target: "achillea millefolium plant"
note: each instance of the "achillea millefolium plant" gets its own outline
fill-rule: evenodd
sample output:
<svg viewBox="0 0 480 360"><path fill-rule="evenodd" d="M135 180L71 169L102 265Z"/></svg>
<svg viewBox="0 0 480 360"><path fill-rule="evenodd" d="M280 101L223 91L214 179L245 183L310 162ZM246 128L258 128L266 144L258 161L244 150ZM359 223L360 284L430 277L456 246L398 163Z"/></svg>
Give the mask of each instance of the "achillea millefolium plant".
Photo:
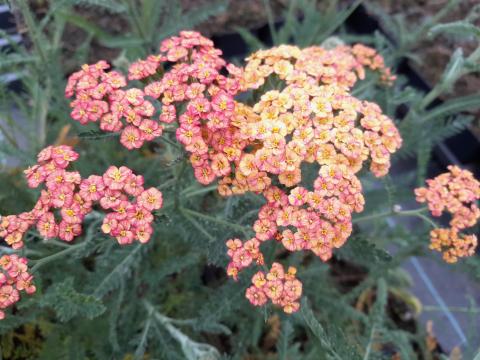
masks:
<svg viewBox="0 0 480 360"><path fill-rule="evenodd" d="M358 77L362 78L366 67L379 72L383 81L392 81L389 70L373 49L358 45L351 48L342 46L330 51L317 47L302 50L293 46L285 46L257 52L249 57L244 69L226 63L211 41L194 32L183 31L179 36L166 39L160 46L160 53L135 62L129 68L128 81L143 80L143 88L127 87L127 78L115 71L106 72L108 66L104 61L85 67L71 76L66 89L66 96L74 96L72 118L83 124L97 121L103 131L121 131L120 143L130 150L141 147L143 143L161 135L162 124L174 124L176 137L189 154L196 179L204 186L219 178L219 193L224 196L239 195L250 191L262 195L266 201L253 225L254 237L243 243L236 238L226 242L230 259L227 273L237 279L238 272L255 261L258 265L266 265L259 245L268 240L280 241L289 251L310 250L325 261L331 257L332 249L343 245L352 231L351 212L362 212L364 202L361 185L355 173L361 170L364 161L371 158L371 169L378 177L388 172L390 155L401 146L401 138L393 122L383 114L377 105L357 99L348 93ZM253 286L247 290L247 298L256 306L264 305L268 298L290 313L298 310L302 287L295 277L295 269L291 267L286 278L282 265L276 264L267 274L261 271L252 278ZM233 99L237 93L261 88L270 78L280 90L263 90L259 101L251 107ZM302 186L301 167L303 163L319 165L318 176L313 183ZM221 74L222 67L226 69L228 76Z"/></svg>
<svg viewBox="0 0 480 360"><path fill-rule="evenodd" d="M341 248L352 234L355 220L351 215L364 211L365 200L359 174L367 168L376 178L388 175L392 156L402 145L402 138L395 124L376 103L357 98L352 92L353 86L369 72L375 73L383 87L391 85L395 78L374 49L361 45L340 45L331 49L315 46L302 49L287 44L253 53L242 67L227 63L210 40L193 31L183 31L161 43L159 52L129 64L128 75L112 69L106 61L84 66L69 77L65 93L71 100L71 118L83 125L97 124L102 134L118 135L120 144L135 156L140 156L140 149L161 140L179 155L180 166L169 180L174 185L169 192L164 190L165 184L145 183L143 175L121 164L111 164L103 173L83 174L76 170L67 170L80 156L73 147L65 145L50 146L38 153L38 163L25 171L28 187L42 189L32 211L1 217L0 234L13 252L1 258L0 309L12 308L20 299L21 290L31 295L36 291L33 273L51 261L62 261L61 255L89 244L82 240L84 223L94 218L102 234L115 238L120 245L168 241L156 236L156 221L179 212L213 242L225 242L226 274L237 281L249 267L255 269L244 295L252 305L262 307L271 302L288 314L298 312L304 287L301 274L286 255L276 259L276 253L266 253L267 243L275 243L290 253L307 251L328 263L337 248ZM460 235L459 231L474 225L480 214L475 202L480 198L479 184L468 171L452 167L449 173L428 181L428 188L416 189L417 201L426 202L435 217L446 208L453 216L450 229L433 229L431 235L431 248L443 252L446 262L472 255L477 243L475 235ZM256 218L247 226L225 221L187 207L182 201L181 196L193 197L203 189L178 189L176 185L185 177L187 166L192 166L195 180L203 186L214 185L225 203L234 197L241 203L254 193ZM206 354L217 359L218 351L210 345L196 343L174 328L175 321L157 312L150 302L143 301L151 319L156 318L178 342L189 359L201 358ZM36 231L39 237L64 249L43 259L38 257L30 270L23 252L29 245L26 235ZM243 234L233 238L214 238L196 221L196 217L218 222ZM389 215L418 216L436 226L420 209L407 211L397 210Z"/></svg>

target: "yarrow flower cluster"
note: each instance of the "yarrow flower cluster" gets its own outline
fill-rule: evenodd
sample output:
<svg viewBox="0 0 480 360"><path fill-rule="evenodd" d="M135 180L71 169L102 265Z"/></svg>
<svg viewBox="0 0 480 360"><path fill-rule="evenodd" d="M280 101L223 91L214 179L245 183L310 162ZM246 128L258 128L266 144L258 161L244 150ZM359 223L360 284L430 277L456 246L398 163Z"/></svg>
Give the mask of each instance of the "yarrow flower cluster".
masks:
<svg viewBox="0 0 480 360"><path fill-rule="evenodd" d="M171 130L189 155L196 179L205 186L219 178L218 191L223 196L239 195L250 191L262 195L265 201L253 225L254 237L248 240L231 239L226 242L229 261L226 273L236 280L240 272L253 264L265 266L261 243L272 240L279 242L289 251L310 250L323 261L331 259L333 249L341 247L352 233L352 213L363 211L365 202L360 181L356 175L368 161L371 172L378 177L388 174L391 155L401 147L402 140L394 122L374 103L357 99L350 92L358 79L364 79L366 68L377 72L382 83L391 84L395 78L374 49L361 45L348 46L342 45L329 49L316 46L303 49L294 46L284 45L251 54L243 69L227 63L210 40L193 31L184 31L162 42L158 53L131 63L126 76L114 70L104 61L88 65L70 76L65 92L66 97L73 98L71 117L83 124L98 122L101 131L120 132L120 143L129 150L135 149ZM65 170L79 156L70 147L48 147L39 154L38 164L25 172L30 187L46 186L32 211L2 218L0 234L14 250L23 246L23 235L33 224L45 238L58 237L69 242L82 233L82 221L96 204L106 212L101 231L116 238L121 245L135 241L148 242L152 233L153 211L162 207L162 193L155 188L143 189L144 179L127 168L111 166L103 175L93 175L83 180L78 173ZM480 215L476 202L480 196L479 184L470 173L451 166L449 173L428 181L428 188L416 189L418 201L427 201L434 216L439 216L445 209L452 213L451 229L433 229L431 247L444 252L445 259L453 263L458 257L472 254L477 241L474 235L462 235L458 232L474 225ZM289 314L298 310L303 287L292 266L286 272L281 264L274 262L268 272L258 271L245 295L254 306L262 306L269 300ZM254 90L255 105L249 106L234 99L237 93ZM319 172L309 184L302 173L308 164ZM276 90L262 91L267 84L273 84ZM28 292L32 286L16 285Z"/></svg>
<svg viewBox="0 0 480 360"><path fill-rule="evenodd" d="M99 122L100 129L109 132L121 132L120 142L128 149L140 148L145 141L150 141L162 135L163 128L158 122L151 119L155 112L154 104L144 98L144 92L140 89L134 88L126 89L127 81L123 75L116 71L106 71L111 66L103 60L93 65L84 65L81 70L72 74L69 78L65 93L67 97L75 96L75 100L70 104L72 108L71 117L84 125L90 122Z"/></svg>
<svg viewBox="0 0 480 360"><path fill-rule="evenodd" d="M475 225L480 217L480 210L476 203L480 198L480 182L474 178L473 174L467 170L463 170L456 166L448 166L448 172L426 181L428 187L417 188L415 191L417 201L422 203L426 202L430 211L433 216L438 217L445 211L451 214L450 227L445 229L439 228L432 230L430 234L431 238L430 248L443 253L444 260L453 264L460 257L470 256L474 254L477 244L477 237L474 235L466 235L459 232Z"/></svg>
<svg viewBox="0 0 480 360"><path fill-rule="evenodd" d="M27 259L14 254L12 255L3 255L0 259L0 320L5 318L5 314L3 310L11 306L20 300L20 292L23 291L28 294L33 294L36 290L35 286L32 284L33 276L28 273L27 263Z"/></svg>
<svg viewBox="0 0 480 360"><path fill-rule="evenodd" d="M212 41L193 31L182 31L179 35L167 39L160 44L160 53L132 63L129 68L128 80L132 82L139 80L147 84L143 88L133 87L127 88L127 79L117 71L104 72L110 66L103 61L93 65L84 65L82 70L71 75L65 92L67 97L76 97L72 103L72 117L83 124L99 120L101 130L115 132L122 130L120 142L128 149L140 148L144 143L162 135L163 123L179 122L176 131L177 139L191 155L191 160L197 180L203 184L211 183L216 177L227 175L230 171L229 159L237 153L234 133L239 131L231 126L231 122L235 107L234 95L238 92L239 82L233 75L240 74L240 69L222 59L220 50L214 48ZM224 68L231 76L225 76L221 72Z"/></svg>
<svg viewBox="0 0 480 360"><path fill-rule="evenodd" d="M45 188L41 190L40 197L32 210L21 214L2 217L0 223L0 235L12 249L16 250L24 247L23 236L34 225L42 237L49 239L57 237L69 243L82 234L82 224L86 215L93 211L95 205L107 213L103 220L102 231L116 238L119 244L129 244L136 240L144 244L149 240L153 232L152 224L154 217L152 212L162 207L162 193L155 188L144 189L144 177L134 174L129 168L112 166L102 175L92 175L83 180L77 171L66 171L70 164L80 156L70 146L50 146L42 150L37 157L38 163L24 171L29 188L36 188L43 184ZM27 273L27 259L12 255L5 255L0 260L0 265L4 271L0 273L0 308L5 308L19 300L19 291L24 290L28 295L36 291L32 283L32 276ZM0 310L0 318L4 318L4 313Z"/></svg>
<svg viewBox="0 0 480 360"><path fill-rule="evenodd" d="M269 299L274 304L282 307L285 312L290 314L297 311L300 305L298 301L302 293L302 283L296 277L296 268L290 266L286 273L284 267L278 263L273 263L270 271L266 274L262 271L257 272L252 278L252 284L246 291L246 298L255 306L263 306Z"/></svg>
<svg viewBox="0 0 480 360"><path fill-rule="evenodd" d="M154 219L152 211L160 209L163 203L162 193L155 188L144 189L143 184L144 180L142 176L133 174L131 170L123 166L119 168L111 166L102 177L95 177L89 182L88 186L103 187L103 194L99 200L101 206L105 211L109 211L103 220L102 231L107 234L114 236L120 245L129 244L136 240L142 243L148 242L153 232L152 223Z"/></svg>
<svg viewBox="0 0 480 360"><path fill-rule="evenodd" d="M308 76L314 78L318 83L335 85L351 89L358 80L365 78L365 67L378 72L382 81L389 85L395 80L395 76L391 75L389 68L385 66L383 59L374 49L360 44L352 46L341 45L329 50L319 46L314 46L303 49L290 45L283 45L270 49L258 51L248 58L241 84L243 89L257 88L263 85L267 77L273 73L281 79L289 80L295 77L304 78Z"/></svg>
<svg viewBox="0 0 480 360"><path fill-rule="evenodd" d="M153 218L152 211L162 208L162 195L160 191L154 188L144 189L143 185L144 181L143 177L135 174L128 168L111 166L102 176L92 175L83 180L78 172L66 170L70 163L78 159L79 155L70 146L50 146L38 153L38 164L25 170L28 186L34 189L44 183L45 189L41 191L40 197L33 209L18 215L11 215L3 217L0 225L0 235L14 250L23 247L23 236L28 229L35 225L40 235L47 239L57 237L65 241L70 242L76 237L82 234L82 223L86 215L92 211L94 206L97 202L102 210L108 212L104 220L103 231L115 237L120 244L131 244L135 239L143 243L148 241L153 231L151 225Z"/></svg>
<svg viewBox="0 0 480 360"><path fill-rule="evenodd" d="M3 216L0 225L0 236L15 250L23 247L23 236L29 228L35 225L40 235L46 238L58 237L65 241L70 241L82 232L81 224L85 215L91 211L91 202L85 201L76 190L77 186L81 183L81 175L76 171L66 171L70 163L78 159L79 155L70 146L61 146L55 147L49 146L40 152L37 157L38 163L24 171L29 188L37 188L44 183L45 189L41 191L40 197L32 210L18 215ZM57 216L61 222L56 221L54 211L57 211Z"/></svg>
<svg viewBox="0 0 480 360"><path fill-rule="evenodd" d="M226 272L236 279L240 271L254 262L262 264L264 260L259 248L261 243L270 240L281 242L288 251L310 250L324 261L331 258L333 249L343 245L352 231L351 217L353 212L363 212L364 201L361 183L355 174L361 169L365 160L370 160L370 169L377 176L385 176L390 166L390 157L401 145L401 138L392 120L383 114L376 104L356 99L348 92L356 80L364 76L363 65L382 70L384 74L389 74L383 63L371 60L372 54L364 48L341 47L338 52L345 55L338 68L328 58L334 59L338 54L333 50L310 48L303 50L293 46L282 46L267 50L262 50L249 57L240 81L243 90L256 89L265 84L267 77L280 84L280 90L272 90L264 93L253 107L237 106L237 119L233 122L240 130L242 140L250 146L244 148L238 159L233 159L235 171L219 181L219 192L225 196L240 194L250 191L262 194L267 202L260 210L253 227L256 236L243 244L238 238L227 242L228 254L231 259ZM306 184L302 178L302 165L317 163L321 167L313 184ZM353 54L360 54L361 62ZM321 59L315 63L316 55Z"/></svg>
<svg viewBox="0 0 480 360"><path fill-rule="evenodd" d="M439 228L433 229L430 233L430 249L443 253L444 260L449 263L454 263L458 261L458 258L471 256L474 255L478 243L476 235L472 234L468 235L460 233L458 229L453 227L451 228Z"/></svg>

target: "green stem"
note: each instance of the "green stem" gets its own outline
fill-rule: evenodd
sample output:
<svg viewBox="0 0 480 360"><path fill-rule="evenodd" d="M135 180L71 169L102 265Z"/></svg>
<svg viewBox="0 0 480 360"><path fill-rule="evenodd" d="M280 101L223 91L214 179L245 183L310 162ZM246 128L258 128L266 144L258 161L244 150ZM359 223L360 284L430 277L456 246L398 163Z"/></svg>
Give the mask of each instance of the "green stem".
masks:
<svg viewBox="0 0 480 360"><path fill-rule="evenodd" d="M31 269L31 273L34 273L39 268L44 265L54 260L79 249L83 247L87 244L87 240L83 242L78 244L72 245L67 248L63 250L43 258L36 260L35 264Z"/></svg>
<svg viewBox="0 0 480 360"><path fill-rule="evenodd" d="M377 219L391 216L394 214L393 210L391 210L384 212L375 214L367 215L365 216L352 219L352 223L355 223Z"/></svg>
<svg viewBox="0 0 480 360"><path fill-rule="evenodd" d="M152 314L163 324L169 323L171 319L159 313L155 308L149 301L145 300L144 299L143 303L149 314Z"/></svg>
<svg viewBox="0 0 480 360"><path fill-rule="evenodd" d="M130 0L125 0L124 3L126 6L128 10L129 15L129 19L131 23L132 28L143 41L145 43L147 42L147 38L145 34L144 35L143 27L141 23L140 14L138 13L137 4L134 3Z"/></svg>
<svg viewBox="0 0 480 360"><path fill-rule="evenodd" d="M396 211L393 209L381 213L368 215L361 217L353 219L351 223L355 223L377 219L393 216L412 216L420 218L431 225L434 228L439 226L435 222L422 213L428 209L427 207L417 208L419 209L409 210L402 210Z"/></svg>
<svg viewBox="0 0 480 360"><path fill-rule="evenodd" d="M371 350L373 344L376 328L375 324L374 324L371 329L369 340L363 359L364 360L368 360L370 356Z"/></svg>
<svg viewBox="0 0 480 360"><path fill-rule="evenodd" d="M147 344L148 338L148 334L152 323L154 319L152 315L154 310L153 308L149 309L147 318L142 334L141 338L134 355L135 355L135 359L142 359L145 352L145 348Z"/></svg>
<svg viewBox="0 0 480 360"><path fill-rule="evenodd" d="M12 249L11 247L7 246L0 246L0 255L7 254L21 254L21 256L25 256L28 257L31 255L37 255L35 256L43 255L41 251L26 249L26 247L24 247L20 249Z"/></svg>
<svg viewBox="0 0 480 360"><path fill-rule="evenodd" d="M46 241L47 244L51 244L65 248L69 248L73 245L68 245L68 244L62 241L59 241L55 239L50 239Z"/></svg>
<svg viewBox="0 0 480 360"><path fill-rule="evenodd" d="M480 58L480 46L479 46L468 56L467 61L470 62L474 63L477 62Z"/></svg>
<svg viewBox="0 0 480 360"><path fill-rule="evenodd" d="M215 222L217 223L231 228L242 232L243 232L246 236L248 232L247 230L244 226L237 224L218 218L198 212L197 211L188 209L181 207L179 210L185 214L191 215L205 220Z"/></svg>
<svg viewBox="0 0 480 360"><path fill-rule="evenodd" d="M404 215L405 216L415 216L420 213L422 213L428 210L428 207L423 207L419 208L411 210L404 210L394 211L393 210L394 214L399 214L400 216Z"/></svg>
<svg viewBox="0 0 480 360"><path fill-rule="evenodd" d="M182 176L186 169L187 165L187 160L184 158L181 163L177 173L176 174L174 179L175 181L175 192L174 205L174 209L178 209L180 205L180 194L181 192L179 188L180 181Z"/></svg>
<svg viewBox="0 0 480 360"><path fill-rule="evenodd" d="M19 149L18 143L17 142L14 137L9 134L0 123L0 133L2 133L5 139L13 146L17 149Z"/></svg>
<svg viewBox="0 0 480 360"><path fill-rule="evenodd" d="M210 192L217 189L218 185L215 184L210 186L201 188L196 190L190 191L188 191L188 188L181 192L181 196L182 195L188 198Z"/></svg>
<svg viewBox="0 0 480 360"><path fill-rule="evenodd" d="M41 39L42 35L36 25L34 17L30 8L27 2L23 1L18 1L16 3L23 17L25 24L30 35L30 39L31 39L36 51L39 55L43 64L47 64L48 60L46 55L44 51L45 47Z"/></svg>
<svg viewBox="0 0 480 360"><path fill-rule="evenodd" d="M438 228L438 225L432 220L425 215L423 214L418 213L418 214L414 215L420 218L431 225L434 228Z"/></svg>
<svg viewBox="0 0 480 360"><path fill-rule="evenodd" d="M429 93L424 97L419 106L420 110L425 110L428 105L429 105L440 95L447 89L446 84L441 81L432 89L431 89ZM478 46L468 57L465 62L468 63L476 63L480 58L480 46ZM452 84L455 84L459 78L468 73L469 72L465 67L458 72L458 73L451 81Z"/></svg>
<svg viewBox="0 0 480 360"><path fill-rule="evenodd" d="M272 39L274 45L278 45L277 38L277 33L275 29L275 23L272 11L269 0L263 0L264 6L267 16L268 24Z"/></svg>
<svg viewBox="0 0 480 360"><path fill-rule="evenodd" d="M185 334L173 325L175 320L165 316L157 311L151 303L145 300L143 303L150 316L151 315L159 322L180 345L185 355L188 355L188 358L203 359L213 359L220 358L220 354L216 348L206 343L199 343L191 339Z"/></svg>
<svg viewBox="0 0 480 360"><path fill-rule="evenodd" d="M471 308L463 307L451 306L447 308L453 312L458 312L474 314L475 313L480 313L480 308ZM421 308L425 311L444 311L444 309L438 306L433 306L425 305Z"/></svg>
<svg viewBox="0 0 480 360"><path fill-rule="evenodd" d="M180 149L180 146L175 142L171 140L166 136L160 136L158 139L167 143L175 148Z"/></svg>
<svg viewBox="0 0 480 360"><path fill-rule="evenodd" d="M176 179L174 178L168 180L156 187L157 189L162 190L163 190L169 187L176 182Z"/></svg>
<svg viewBox="0 0 480 360"><path fill-rule="evenodd" d="M422 100L419 105L420 112L424 110L445 90L445 85L441 82L440 82L428 92L428 93Z"/></svg>

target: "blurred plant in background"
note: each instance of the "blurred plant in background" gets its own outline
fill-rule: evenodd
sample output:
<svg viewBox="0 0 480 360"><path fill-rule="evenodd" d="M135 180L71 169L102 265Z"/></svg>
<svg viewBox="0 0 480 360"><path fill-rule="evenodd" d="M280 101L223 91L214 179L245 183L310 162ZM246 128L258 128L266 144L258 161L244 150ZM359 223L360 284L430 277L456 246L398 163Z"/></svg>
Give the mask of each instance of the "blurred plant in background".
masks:
<svg viewBox="0 0 480 360"><path fill-rule="evenodd" d="M104 173L111 166L127 166L164 194L165 204L155 214L152 237L148 243L122 247L107 238L101 228L102 216L86 216L83 225L83 234L72 244L47 240L37 230L26 231L20 256L28 258L34 276L35 294L19 301L0 324L2 357L8 358L115 358L216 359L221 358L304 359L442 358L429 334L394 312L399 301L409 314L421 311L417 301L408 291L409 282L399 265L411 256L435 256L428 249L432 221L422 209L401 210L415 199L413 188L424 183L433 146L466 127L473 119L460 112L480 106L478 93L451 99L439 105L434 102L465 74L478 71L480 47L467 56L455 51L441 81L426 94L410 86L401 74L390 88L381 85L378 73L370 72L352 87L352 97L378 104L385 115L396 121L404 146L392 158L392 172L399 159L416 157L416 169L377 180L363 170L356 174L362 182L366 214L352 218L353 232L349 240L325 263L300 252L288 252L274 240L261 245L266 263L279 262L297 267L298 273L285 272L302 280L304 289L299 312L289 316L268 305L254 310L244 297L253 269L237 282L227 280L225 269L228 263L226 239L252 236L251 226L265 201L253 192L223 198L216 193L217 185L210 177L204 187L196 181L200 175L187 166L185 150L176 141L168 120L162 136L150 139L137 150L127 151L118 141L116 132L104 133L94 124L82 125L69 119L71 110L64 94L68 76L84 63L102 59L97 50L103 47L114 70L125 73L140 59L156 53L161 41L182 29L201 28L201 22L228 11L227 1L213 1L186 11L178 1L128 0L70 0L54 2L14 1L11 5L25 41L18 45L7 32L1 35L11 46L0 55L0 71L19 74L21 91L15 92L0 84L1 175L0 214L18 214L33 208L39 193L26 189L20 170L36 163L36 154L49 144L73 146L80 155L73 168L83 177ZM480 30L473 24L475 13L463 22L438 24L456 1L412 33L403 23L390 22L395 42L381 34L358 35L350 33L345 21L360 4L360 0L344 6L333 0L326 4L308 0L288 1L282 14L267 0L263 2L271 40L266 45L245 28L236 28L252 51L290 43L302 48L314 45L329 49L360 42L373 46L393 72L422 38L444 32L479 37ZM259 91L237 97L236 101L255 105L266 90L284 90L277 82L268 80ZM480 282L480 260L474 256L455 264ZM86 7L120 23L121 32L105 26L82 13ZM70 52L64 51L74 28L83 30L84 42ZM409 217L422 220L411 233L408 224L392 227L386 220ZM305 180L313 182L318 172L301 170ZM1 251L13 258L12 249L2 245ZM243 59L227 59L243 67ZM464 351L475 356L478 346ZM137 85L145 86L139 76ZM246 164L235 163L234 169ZM232 78L237 72L231 67Z"/></svg>

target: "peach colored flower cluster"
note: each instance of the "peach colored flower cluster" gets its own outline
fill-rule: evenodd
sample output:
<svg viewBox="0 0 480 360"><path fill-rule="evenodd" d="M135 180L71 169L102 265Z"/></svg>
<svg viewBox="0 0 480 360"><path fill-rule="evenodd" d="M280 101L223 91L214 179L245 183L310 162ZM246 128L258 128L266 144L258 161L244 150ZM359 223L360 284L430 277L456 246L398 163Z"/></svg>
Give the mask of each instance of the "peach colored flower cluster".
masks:
<svg viewBox="0 0 480 360"><path fill-rule="evenodd" d="M4 310L20 300L20 292L23 291L29 294L33 294L36 290L35 286L32 284L33 276L28 273L27 263L27 259L14 254L12 255L3 255L0 259L0 319L4 319L5 315Z"/></svg>
<svg viewBox="0 0 480 360"><path fill-rule="evenodd" d="M319 86L306 82L301 85L297 84L290 84L281 91L274 90L266 92L252 110L242 109L244 121L238 121L243 140L253 146L250 152L244 151L237 159L233 159L236 171L233 177L228 175L219 182L219 190L222 195L241 194L248 191L261 192L271 184L270 175L277 176L280 183L289 188L301 182L301 166L303 162L325 165L343 164L355 173L361 169L364 161L370 158L370 169L377 176L383 176L388 172L390 165L390 155L401 146L401 139L393 121L383 114L376 104L361 101L351 96L344 90L334 86L326 85Z"/></svg>
<svg viewBox="0 0 480 360"><path fill-rule="evenodd" d="M215 48L212 41L195 32L184 32L180 32L180 37L173 37L162 42L160 49L165 55L169 61L175 62L174 66L164 75L162 79L149 84L144 90L151 96L159 99L162 103L162 111L161 120L170 123L178 119L178 127L176 131L176 137L190 155L190 159L196 179L203 184L208 184L214 181L216 177L227 175L231 171L230 158L239 152L236 137L238 130L231 126L231 122L235 109L234 95L239 91L239 81L233 76L239 73L240 69L231 64L227 64L221 57L221 51ZM185 109L182 115L178 113L182 103ZM230 75L226 76L221 73L224 69Z"/></svg>
<svg viewBox="0 0 480 360"><path fill-rule="evenodd" d="M131 170L123 166L119 168L111 166L102 177L95 178L88 186L94 186L103 193L99 199L100 205L105 211L109 210L103 220L102 231L116 238L120 245L130 244L135 240L144 243L148 242L153 232L152 223L154 219L152 211L160 209L163 203L162 193L154 187L144 190L143 183L144 181L143 176L133 174Z"/></svg>
<svg viewBox="0 0 480 360"><path fill-rule="evenodd" d="M242 90L256 89L270 81L282 90L266 91L252 108L237 106L237 117L233 122L240 130L243 140L251 146L245 148L238 160L234 160L235 172L219 181L219 192L225 196L240 194L250 191L262 194L267 202L261 209L253 226L256 236L243 244L239 239L229 240L227 244L230 261L226 272L236 279L239 272L254 262L263 264L260 243L273 239L281 243L289 251L310 250L325 261L331 258L333 249L343 245L352 231L351 217L353 212L362 212L364 204L361 183L355 174L360 170L366 160L370 160L370 169L377 176L384 176L390 168L390 157L401 145L402 140L392 120L383 114L376 104L358 100L348 92L358 77L354 74L365 65L389 73L378 61L373 61L364 48L349 49L352 53L363 54L360 62L350 53L338 67L326 59L348 51L345 46L337 53L319 48L300 49L287 45L267 50L262 50L249 57L241 80ZM302 170L305 163L319 165L318 175L312 184L306 184L302 176ZM313 56L321 52L324 58L320 60L317 68Z"/></svg>
<svg viewBox="0 0 480 360"><path fill-rule="evenodd" d="M453 227L451 228L439 228L433 229L430 233L430 249L443 253L443 259L449 263L454 263L458 261L458 258L471 256L474 255L478 243L476 235L471 234L469 235L460 233L458 229Z"/></svg>
<svg viewBox="0 0 480 360"><path fill-rule="evenodd" d="M290 266L286 273L284 267L278 263L273 263L270 271L266 274L261 271L257 272L252 278L252 284L246 291L246 298L255 306L262 306L270 299L272 303L283 308L284 311L289 314L297 311L300 305L298 301L302 293L302 283L296 277L296 268Z"/></svg>
<svg viewBox="0 0 480 360"><path fill-rule="evenodd" d="M443 253L445 261L453 263L460 257L470 256L474 254L477 244L477 239L475 235L467 235L459 233L462 230L474 226L480 217L480 210L476 203L480 198L480 182L476 180L471 172L452 165L448 167L449 171L426 181L428 187L417 188L415 191L417 201L422 203L426 202L430 211L434 217L440 217L444 211L451 213L450 228L442 229L435 229L431 231L431 241L430 248Z"/></svg>
<svg viewBox="0 0 480 360"><path fill-rule="evenodd" d="M277 175L280 183L288 187L298 184L302 180L300 167L303 161L310 163L316 162L321 165L344 164L355 173L361 169L364 161L370 157L371 162L370 167L376 176L383 176L388 172L390 165L390 155L401 146L401 138L392 120L382 114L381 109L374 103L359 100L349 94L347 84L318 84L318 77L314 77L302 69L296 69L290 60L301 56L302 50L292 46L281 46L273 49L260 51L249 57L241 81L243 90L260 87L270 75L274 75L286 84L282 91L272 90L262 94L259 102L251 108L244 106L237 106L237 114L233 123L240 129L243 141L251 145L253 151L242 153L234 162L236 171L233 179L231 175L221 180L219 190L224 195L239 194L249 191L261 192L271 184L268 174Z"/></svg>
<svg viewBox="0 0 480 360"><path fill-rule="evenodd" d="M227 241L228 254L231 259L227 271L230 276L237 278L238 272L251 264L254 259L259 264L263 264L263 256L259 249L261 243L273 239L282 243L285 248L290 251L297 251L310 250L324 261L331 258L333 248L338 248L342 246L352 231L351 216L352 211L362 211L364 201L359 180L342 165L323 165L320 170L320 176L315 180L313 192L301 186L292 189L289 194L277 187L271 186L263 194L267 202L259 211L258 217L253 226L256 236L243 244L239 239Z"/></svg>
<svg viewBox="0 0 480 360"><path fill-rule="evenodd" d="M35 225L40 235L46 238L53 238L58 237L62 240L69 242L82 233L82 223L86 215L92 211L96 202L103 209L108 212L104 220L103 231L115 237L120 244L129 244L136 239L141 242L147 242L153 231L151 225L153 218L152 211L162 207L162 193L154 188L145 190L143 186L143 177L135 174L128 168L111 166L102 176L92 175L83 180L78 172L66 170L70 163L78 159L79 155L70 146L50 146L38 153L38 164L24 171L30 188L35 188L44 183L45 187L41 192L39 200L31 211L3 217L0 226L0 235L14 250L23 247L23 236L28 229Z"/></svg>
<svg viewBox="0 0 480 360"><path fill-rule="evenodd" d="M378 72L382 81L389 85L395 80L395 76L391 75L389 68L385 66L383 59L373 48L358 44L353 47L342 45L329 50L319 46L314 46L303 49L290 45L283 45L270 49L258 51L248 58L242 83L242 89L258 88L265 83L265 78L273 73L281 79L291 79L295 77L303 78L307 76L312 77L319 83L335 85L351 89L357 81L365 78L365 67Z"/></svg>

